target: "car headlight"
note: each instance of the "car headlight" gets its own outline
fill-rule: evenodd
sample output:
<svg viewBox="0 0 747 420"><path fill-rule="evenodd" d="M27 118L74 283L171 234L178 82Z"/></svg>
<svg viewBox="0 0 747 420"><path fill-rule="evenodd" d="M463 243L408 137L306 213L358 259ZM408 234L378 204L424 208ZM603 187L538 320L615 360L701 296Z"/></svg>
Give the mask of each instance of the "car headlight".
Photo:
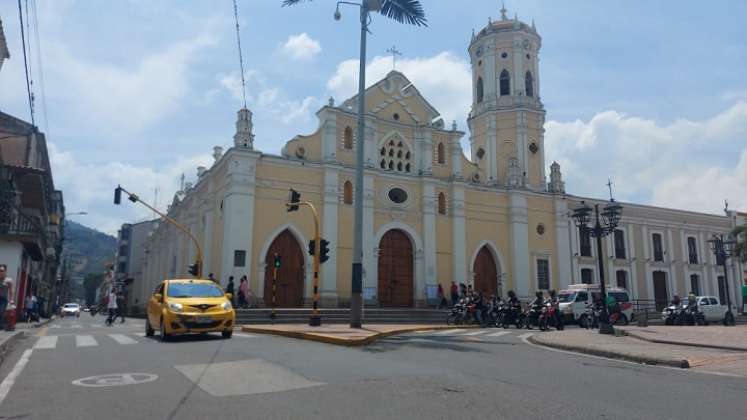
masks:
<svg viewBox="0 0 747 420"><path fill-rule="evenodd" d="M169 309L174 312L181 312L183 309L183 305L179 303L169 303Z"/></svg>
<svg viewBox="0 0 747 420"><path fill-rule="evenodd" d="M230 302L227 301L222 304L223 311L224 310L228 310L232 308L232 306Z"/></svg>

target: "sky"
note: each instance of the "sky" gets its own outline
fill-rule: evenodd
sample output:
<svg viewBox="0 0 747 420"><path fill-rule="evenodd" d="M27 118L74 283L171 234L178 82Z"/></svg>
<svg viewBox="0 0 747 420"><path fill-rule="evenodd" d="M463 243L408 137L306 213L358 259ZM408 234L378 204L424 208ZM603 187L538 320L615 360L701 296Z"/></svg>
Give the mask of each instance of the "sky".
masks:
<svg viewBox="0 0 747 420"><path fill-rule="evenodd" d="M655 2L638 0L582 1L507 0L508 16L535 23L543 42L540 57L541 98L547 111L545 146L547 163L559 162L569 194L606 198L608 177L618 200L722 215L725 198L731 209L747 210L747 8L747 2L725 0L714 3L699 1ZM55 186L63 191L67 213L87 211L73 220L114 234L121 224L149 217L148 211L125 201L119 208L112 205L113 189L118 183L152 201L164 210L178 188L181 174L194 181L198 166L211 166L213 146L231 146L237 111L243 104L232 0L197 1L139 0L22 0L29 3L31 72L34 82L37 125L47 134ZM277 155L287 140L317 129L316 111L332 96L339 103L356 93L359 32L355 9L343 6L341 21L333 20L334 1L318 0L293 7L280 8L281 0L238 0L248 106L254 112L255 149ZM372 85L391 69L391 58L386 51L394 45L402 52L397 65L449 123L454 119L464 132L472 95L467 47L472 33L500 16L498 0L423 0L429 27L424 28L402 25L375 14L368 39L367 82ZM11 56L0 71L0 110L30 121L17 1L1 0L0 11ZM468 153L468 133L461 142ZM38 26L32 23L35 3Z"/></svg>

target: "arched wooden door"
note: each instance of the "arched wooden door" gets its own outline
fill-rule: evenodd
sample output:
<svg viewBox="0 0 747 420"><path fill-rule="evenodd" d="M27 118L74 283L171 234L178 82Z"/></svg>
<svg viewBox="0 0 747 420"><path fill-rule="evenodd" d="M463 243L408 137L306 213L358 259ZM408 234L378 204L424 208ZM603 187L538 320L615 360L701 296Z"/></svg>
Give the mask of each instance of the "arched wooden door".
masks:
<svg viewBox="0 0 747 420"><path fill-rule="evenodd" d="M378 298L381 306L394 307L408 307L413 305L414 284L413 265L413 251L411 241L405 233L399 230L389 230L382 238L379 244L378 273Z"/></svg>
<svg viewBox="0 0 747 420"><path fill-rule="evenodd" d="M305 272L303 252L296 239L290 231L286 229L275 238L269 248L265 260L266 266L264 288L264 302L269 308L272 304L273 291L274 263L274 255L278 254L281 258L281 266L277 271L276 307L298 307L303 306L303 296Z"/></svg>
<svg viewBox="0 0 747 420"><path fill-rule="evenodd" d="M483 246L476 257L473 269L474 275L474 286L475 290L480 290L487 297L497 293L497 272L495 260L487 246Z"/></svg>

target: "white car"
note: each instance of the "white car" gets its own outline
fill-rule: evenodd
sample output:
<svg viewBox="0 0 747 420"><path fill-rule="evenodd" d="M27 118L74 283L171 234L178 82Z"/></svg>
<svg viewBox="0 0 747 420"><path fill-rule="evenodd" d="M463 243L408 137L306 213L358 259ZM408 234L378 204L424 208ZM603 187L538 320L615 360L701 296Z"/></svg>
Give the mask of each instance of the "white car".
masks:
<svg viewBox="0 0 747 420"><path fill-rule="evenodd" d="M78 317L80 316L81 308L79 304L75 303L67 303L62 307L60 315L61 317L70 316L74 316Z"/></svg>
<svg viewBox="0 0 747 420"><path fill-rule="evenodd" d="M594 302L595 298L598 298L601 292L599 286L595 284L571 284L567 289L558 291L559 305L559 309L566 323L577 323L582 316L586 313L586 305ZM631 302L629 293L626 289L615 287L607 287L606 290L607 295L613 297L620 306L622 314L620 321L623 325L634 319L634 310Z"/></svg>
<svg viewBox="0 0 747 420"><path fill-rule="evenodd" d="M723 319L726 311L726 307L721 305L721 304L717 296L697 296L696 301L699 309L704 315L706 322L721 322ZM662 311L662 321L667 319L669 306ZM682 300L682 304L687 304L687 296Z"/></svg>

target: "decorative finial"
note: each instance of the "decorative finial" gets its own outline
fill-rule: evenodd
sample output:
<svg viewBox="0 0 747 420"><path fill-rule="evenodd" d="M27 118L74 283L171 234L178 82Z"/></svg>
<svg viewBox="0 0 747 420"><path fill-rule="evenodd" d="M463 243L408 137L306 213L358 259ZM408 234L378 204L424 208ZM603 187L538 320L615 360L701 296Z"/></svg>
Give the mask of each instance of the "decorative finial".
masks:
<svg viewBox="0 0 747 420"><path fill-rule="evenodd" d="M502 7L500 11L501 12L501 16L502 20L508 20L507 15L507 10L505 7L505 2L503 2L502 5Z"/></svg>
<svg viewBox="0 0 747 420"><path fill-rule="evenodd" d="M489 15L488 20L488 25L491 25L492 23L492 19Z"/></svg>
<svg viewBox="0 0 747 420"><path fill-rule="evenodd" d="M728 213L728 200L725 199L724 202L725 205L724 210L725 213Z"/></svg>
<svg viewBox="0 0 747 420"><path fill-rule="evenodd" d="M335 101L334 97L330 96L330 98L328 100L328 106L330 107L334 107Z"/></svg>
<svg viewBox="0 0 747 420"><path fill-rule="evenodd" d="M606 185L608 186L610 195L610 200L613 201L614 201L612 191L612 184L610 179L608 177L608 183Z"/></svg>
<svg viewBox="0 0 747 420"><path fill-rule="evenodd" d="M452 125L452 131L456 131L457 129L457 124L456 120L453 120Z"/></svg>
<svg viewBox="0 0 747 420"><path fill-rule="evenodd" d="M392 56L392 70L396 70L396 56L400 56L403 54L395 48L397 47L393 45L390 49L386 50L386 52L391 54Z"/></svg>
<svg viewBox="0 0 747 420"><path fill-rule="evenodd" d="M185 175L186 174L182 173L180 179L180 191L184 191L185 185Z"/></svg>

